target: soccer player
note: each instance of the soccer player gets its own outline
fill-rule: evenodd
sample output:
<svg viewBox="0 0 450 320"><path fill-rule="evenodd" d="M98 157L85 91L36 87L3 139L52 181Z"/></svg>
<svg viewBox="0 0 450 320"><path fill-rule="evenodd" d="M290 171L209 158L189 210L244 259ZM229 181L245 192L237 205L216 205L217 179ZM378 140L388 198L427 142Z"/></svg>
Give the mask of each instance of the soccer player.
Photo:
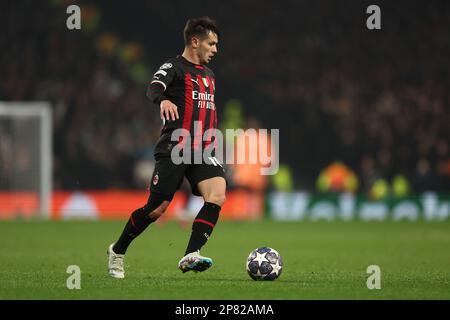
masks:
<svg viewBox="0 0 450 320"><path fill-rule="evenodd" d="M171 151L176 146L188 147L192 154L199 148L215 148L216 144L212 138L217 127L217 114L214 101L215 87L215 74L206 65L216 53L220 34L215 22L208 17L203 17L188 20L184 29L185 48L182 54L165 62L154 75L147 89L147 97L160 107L160 115L163 121L163 126L160 137L155 148L156 165L150 183L150 194L146 204L132 213L119 239L108 247L108 258L109 275L116 278L124 278L124 255L131 242L165 212L176 191L180 186L185 176L189 180L193 195L203 196L204 204L193 222L191 235L184 255L178 263L178 267L183 273L192 270L198 272L206 270L212 265L213 259L200 255L200 250L209 238L218 219L220 210L225 200L226 184L224 169L215 157L205 157L208 161L202 159L200 163L192 162L177 164L171 159ZM184 129L190 134L173 141L172 134L175 129Z"/></svg>

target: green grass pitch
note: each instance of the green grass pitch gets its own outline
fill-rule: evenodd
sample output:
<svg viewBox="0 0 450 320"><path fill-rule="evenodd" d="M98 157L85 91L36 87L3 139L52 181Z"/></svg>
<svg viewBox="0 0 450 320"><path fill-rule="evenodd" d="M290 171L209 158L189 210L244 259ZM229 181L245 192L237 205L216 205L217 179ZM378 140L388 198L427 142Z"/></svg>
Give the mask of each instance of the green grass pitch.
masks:
<svg viewBox="0 0 450 320"><path fill-rule="evenodd" d="M190 228L182 229L175 221L162 225L152 225L131 245L126 258L126 279L115 279L107 277L106 248L121 232L124 222L53 221L0 222L0 299L241 299L296 299L450 299L450 222L399 222L276 222L265 220L254 222L220 222L201 253L214 259L214 265L207 272L182 274L177 268L177 264L183 253L190 234ZM285 261L282 276L274 282L254 281L247 275L245 268L246 259L251 250L261 246L270 246L279 251ZM369 290L365 284L369 276L366 272L369 265L378 265L381 269L381 290ZM67 278L71 275L66 272L68 265L78 265L81 270L81 290L69 290L66 286Z"/></svg>

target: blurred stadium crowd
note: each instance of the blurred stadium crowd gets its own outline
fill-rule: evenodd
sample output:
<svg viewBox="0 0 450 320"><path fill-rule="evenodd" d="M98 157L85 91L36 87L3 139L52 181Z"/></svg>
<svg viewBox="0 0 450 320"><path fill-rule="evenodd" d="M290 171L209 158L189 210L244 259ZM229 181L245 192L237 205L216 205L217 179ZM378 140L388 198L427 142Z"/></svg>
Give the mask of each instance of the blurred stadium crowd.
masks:
<svg viewBox="0 0 450 320"><path fill-rule="evenodd" d="M356 176L357 184L351 190L367 192L379 178L390 182L395 177L401 175L411 191L419 192L427 190L450 191L450 25L450 5L445 1L379 3L382 10L382 30L370 31L365 26L367 4L350 5L334 1L283 1L253 1L211 3L203 1L196 3L137 1L127 9L119 2L81 2L83 31L70 31L65 28L65 1L37 2L33 1L1 2L0 101L51 101L54 112L54 179L56 189L140 188L151 175L153 150L160 128L159 111L145 98L146 82L164 60L181 52L183 46L181 32L187 17L207 14L216 19L222 31L218 55L212 66L218 80L218 105L224 120L227 107L234 108L244 128L258 123L261 128L280 128L280 160L285 178L280 186L271 179L261 185L270 188L316 190L318 178L323 169L339 160ZM239 103L230 103L237 98Z"/></svg>

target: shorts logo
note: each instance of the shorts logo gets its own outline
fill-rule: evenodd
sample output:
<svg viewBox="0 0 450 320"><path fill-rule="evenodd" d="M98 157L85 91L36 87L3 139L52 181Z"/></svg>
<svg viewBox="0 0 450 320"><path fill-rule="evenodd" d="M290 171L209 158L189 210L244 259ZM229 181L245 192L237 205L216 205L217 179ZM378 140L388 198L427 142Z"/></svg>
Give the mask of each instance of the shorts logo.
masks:
<svg viewBox="0 0 450 320"><path fill-rule="evenodd" d="M158 174L156 174L153 179L152 183L154 184L152 185L156 185L158 183L159 179L159 178Z"/></svg>

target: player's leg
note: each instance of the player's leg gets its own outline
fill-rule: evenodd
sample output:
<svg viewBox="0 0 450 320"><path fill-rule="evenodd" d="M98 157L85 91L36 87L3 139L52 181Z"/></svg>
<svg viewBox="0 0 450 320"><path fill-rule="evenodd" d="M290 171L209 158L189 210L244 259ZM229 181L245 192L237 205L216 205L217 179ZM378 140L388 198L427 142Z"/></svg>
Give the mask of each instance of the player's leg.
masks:
<svg viewBox="0 0 450 320"><path fill-rule="evenodd" d="M222 167L204 164L191 167L187 170L187 176L192 186L193 194L202 196L204 200L204 204L197 215L193 223L191 236L184 256L179 263L179 268L184 272L192 270L197 271L203 271L209 268L212 264L212 259L201 256L199 252L211 235L214 228L218 220L221 207L225 201L226 183Z"/></svg>
<svg viewBox="0 0 450 320"><path fill-rule="evenodd" d="M160 194L153 192L150 195L146 205L145 206L134 211L131 215L120 237L113 247L113 251L118 254L125 254L126 251L131 242L145 230L149 225L157 220L166 210L170 203L171 196Z"/></svg>
<svg viewBox="0 0 450 320"><path fill-rule="evenodd" d="M149 225L157 220L165 211L170 204L170 200L168 196L156 193L152 193L149 197L147 204L143 207L136 210L132 213L122 232L122 233L117 241L109 246L108 251L108 261L109 275L116 278L124 278L124 256L127 249L133 240L143 232Z"/></svg>
<svg viewBox="0 0 450 320"><path fill-rule="evenodd" d="M145 206L134 211L131 215L118 240L108 248L108 252L109 258L108 260L109 274L114 277L119 278L124 278L124 268L123 263L124 255L131 242L145 230L149 225L157 220L165 211L169 205L184 176L184 165L174 165L169 158L163 158L157 160L150 187L150 195Z"/></svg>
<svg viewBox="0 0 450 320"><path fill-rule="evenodd" d="M191 235L185 254L191 253L201 249L210 237L219 217L220 210L225 200L226 183L224 177L214 177L198 183L197 188L204 200L203 206L200 210L193 222L192 231Z"/></svg>

